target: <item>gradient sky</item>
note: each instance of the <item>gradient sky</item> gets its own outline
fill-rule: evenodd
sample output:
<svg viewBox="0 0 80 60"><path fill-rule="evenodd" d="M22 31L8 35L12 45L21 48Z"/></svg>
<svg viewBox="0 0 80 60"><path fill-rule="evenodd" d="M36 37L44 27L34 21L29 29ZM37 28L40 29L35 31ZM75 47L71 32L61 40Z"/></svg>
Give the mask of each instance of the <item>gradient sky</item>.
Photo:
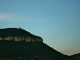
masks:
<svg viewBox="0 0 80 60"><path fill-rule="evenodd" d="M80 0L0 0L0 28L12 28L14 27L19 28L19 26L24 29L32 33L33 34L37 35L42 37L44 42L45 43L51 47L57 50L58 51L64 53L62 54L70 55L78 53L80 53Z"/></svg>

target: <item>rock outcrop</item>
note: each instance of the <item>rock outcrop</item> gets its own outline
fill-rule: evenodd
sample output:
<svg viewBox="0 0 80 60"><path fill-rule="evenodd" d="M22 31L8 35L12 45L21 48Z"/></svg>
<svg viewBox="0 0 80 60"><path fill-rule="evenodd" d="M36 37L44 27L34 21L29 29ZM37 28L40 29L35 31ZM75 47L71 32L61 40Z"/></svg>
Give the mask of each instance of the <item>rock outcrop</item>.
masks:
<svg viewBox="0 0 80 60"><path fill-rule="evenodd" d="M3 29L0 29L0 40L6 40L11 41L12 40L17 41L21 41L25 40L27 42L43 42L43 39L41 37L37 36L34 35L29 32L24 30L20 28L7 28Z"/></svg>

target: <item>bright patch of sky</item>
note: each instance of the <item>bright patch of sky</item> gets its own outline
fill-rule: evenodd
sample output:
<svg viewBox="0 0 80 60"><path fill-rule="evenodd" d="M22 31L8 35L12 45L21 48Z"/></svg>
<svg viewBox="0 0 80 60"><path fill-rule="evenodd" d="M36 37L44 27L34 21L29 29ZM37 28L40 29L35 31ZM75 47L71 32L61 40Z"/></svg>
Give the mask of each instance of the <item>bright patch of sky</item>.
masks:
<svg viewBox="0 0 80 60"><path fill-rule="evenodd" d="M19 26L24 29L34 34L42 37L44 42L45 43L55 49L65 54L69 55L77 53L80 53L80 47L79 49L80 43L80 0L0 0L0 28L1 28L17 27L18 28Z"/></svg>

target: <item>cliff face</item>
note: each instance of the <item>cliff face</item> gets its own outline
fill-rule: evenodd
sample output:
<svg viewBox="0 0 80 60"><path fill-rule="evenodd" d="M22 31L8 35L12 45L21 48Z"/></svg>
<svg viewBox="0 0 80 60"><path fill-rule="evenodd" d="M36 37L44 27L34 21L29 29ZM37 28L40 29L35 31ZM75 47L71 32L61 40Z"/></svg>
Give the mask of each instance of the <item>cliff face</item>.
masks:
<svg viewBox="0 0 80 60"><path fill-rule="evenodd" d="M34 41L39 42L43 42L43 39L41 37L37 36L34 35L29 32L24 30L20 28L7 28L3 29L0 29L0 40L5 40L12 41L10 40L19 41L25 40L27 42L36 42Z"/></svg>

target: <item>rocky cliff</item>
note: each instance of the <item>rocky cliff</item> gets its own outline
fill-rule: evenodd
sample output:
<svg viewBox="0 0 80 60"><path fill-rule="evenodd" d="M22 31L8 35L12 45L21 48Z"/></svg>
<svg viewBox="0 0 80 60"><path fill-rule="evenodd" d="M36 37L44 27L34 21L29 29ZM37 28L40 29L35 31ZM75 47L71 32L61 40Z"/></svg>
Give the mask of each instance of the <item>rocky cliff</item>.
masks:
<svg viewBox="0 0 80 60"><path fill-rule="evenodd" d="M11 41L9 40L20 41L25 40L27 42L36 42L34 41L39 42L43 42L43 39L41 37L37 36L36 36L25 30L20 28L6 28L4 29L0 29L0 40L6 40Z"/></svg>

